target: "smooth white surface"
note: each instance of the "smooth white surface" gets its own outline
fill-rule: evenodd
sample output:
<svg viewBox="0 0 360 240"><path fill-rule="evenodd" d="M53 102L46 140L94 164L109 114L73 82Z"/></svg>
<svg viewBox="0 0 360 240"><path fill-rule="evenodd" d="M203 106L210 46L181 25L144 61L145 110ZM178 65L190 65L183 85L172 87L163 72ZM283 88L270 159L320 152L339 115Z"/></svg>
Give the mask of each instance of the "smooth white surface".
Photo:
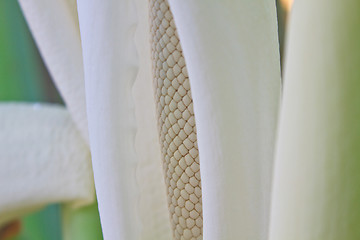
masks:
<svg viewBox="0 0 360 240"><path fill-rule="evenodd" d="M142 223L142 227L140 239L145 240L167 240L172 239L172 235L169 218L169 214L167 206L167 201L166 188L162 168L162 161L160 151L160 143L157 128L156 110L154 97L151 61L149 18L148 0L136 0L138 22L137 29L135 33L135 43L138 51L139 59L139 71L133 89L132 88L135 104L135 110L137 127L137 131L135 141L135 146L138 162L136 173L136 177L140 193L138 205L138 212Z"/></svg>
<svg viewBox="0 0 360 240"><path fill-rule="evenodd" d="M77 16L76 0L19 0L21 7L36 43L51 75L65 102L74 121L84 138L88 143L88 129L86 113L85 98L85 90L83 74L82 55L79 28Z"/></svg>
<svg viewBox="0 0 360 240"><path fill-rule="evenodd" d="M94 187L89 149L75 125L68 112L63 107L56 105L28 104L9 103L0 105L0 221L0 225L51 203L65 202L77 207L91 203L94 199Z"/></svg>
<svg viewBox="0 0 360 240"><path fill-rule="evenodd" d="M294 2L289 28L284 85L284 94L279 129L277 153L274 176L274 188L272 202L270 240L345 240L360 239L360 190L359 186L360 176L360 152L359 148L360 138L359 118L360 114L360 67L360 32L359 28L360 20L359 10L360 4L359 0L321 0L317 1L305 0Z"/></svg>
<svg viewBox="0 0 360 240"><path fill-rule="evenodd" d="M127 234L123 232L119 233L117 224L122 221L126 230L131 225L136 229L127 233L141 236L142 239L169 239L171 234L166 205L166 192L161 170L161 163L160 150L156 125L154 100L152 86L150 62L150 51L148 17L148 2L143 0L136 1L139 14L134 11L135 2L125 1L121 3L109 4L101 9L97 9L95 1L83 7L83 18L89 18L85 24L83 19L83 29L87 28L96 33L97 30L106 31L103 42L100 35L97 39L88 39L89 30L82 30L86 50L85 55L88 72L98 71L98 75L88 78L88 89L89 107L93 117L91 128L95 134L102 134L101 124L107 125L107 119L113 119L101 141L95 141L93 148L95 152L95 162L94 167L98 169L98 193L103 204L99 203L102 218L103 226L112 225L110 232L116 232L104 235L111 239L117 234ZM71 0L65 1L51 0L53 1L20 1L22 7L42 55L53 77L80 129L87 139L87 126L81 44L76 1ZM134 47L135 41L141 56L141 67L134 88L132 85L135 79L137 65L136 54ZM97 25L100 29L93 29L93 13L102 15L102 22ZM131 11L124 9L122 18L126 21L118 20L116 9L129 7ZM118 123L113 117L123 112L125 121ZM108 76L104 85L97 88L97 84L102 85L103 76L101 71L105 71L104 76ZM135 37L134 32L136 28L134 24L138 17L139 27ZM113 207L122 209L117 212L107 206L108 200ZM122 139L123 146L118 150L117 142L118 138ZM140 217L144 227L136 220L132 224L130 219L134 219ZM119 40L126 43L119 51L115 50L120 45ZM104 92L112 92L113 96L108 100ZM107 116L102 115L102 104L107 110ZM122 112L116 110L123 99ZM139 187L139 195L134 185L136 180ZM103 160L105 154L111 155L110 159ZM112 22L122 22L120 28ZM118 128L123 128L128 134L123 134ZM104 161L109 164L105 167L99 161ZM126 189L122 194L119 184ZM93 53L94 44L99 51ZM116 36L110 44L106 39L111 39ZM132 212L131 216L127 216L127 210ZM108 29L104 30L102 24L107 25ZM135 164L135 149L138 156ZM120 173L125 171L129 178ZM126 199L130 191L133 195ZM114 14L106 15L109 10ZM118 203L123 202L126 206L122 206ZM138 117L134 119L135 110ZM113 153L107 153L108 148ZM124 164L129 168L123 169ZM132 93L136 99L134 103ZM137 132L134 131L137 123ZM136 140L136 149L133 147ZM133 207L128 209L128 204ZM122 82L119 86L119 78Z"/></svg>
<svg viewBox="0 0 360 240"><path fill-rule="evenodd" d="M246 0L234 1L170 0L170 6L174 16L189 73L193 99L199 148L202 185L204 230L203 237L207 240L237 239L242 240L267 240L269 216L270 194L275 136L280 88L280 68L275 1L269 0L250 1Z"/></svg>
<svg viewBox="0 0 360 240"><path fill-rule="evenodd" d="M120 240L127 240L138 239L141 231L141 224L137 207L139 196L139 192L136 180L136 168L138 161L135 152L135 138L137 130L132 90L138 70L138 60L134 42L134 33L136 29L137 19L135 4L132 0L112 0L108 1L92 0L78 0L78 11L83 52L87 110L89 127L89 133L96 189L104 239L109 240L115 239Z"/></svg>

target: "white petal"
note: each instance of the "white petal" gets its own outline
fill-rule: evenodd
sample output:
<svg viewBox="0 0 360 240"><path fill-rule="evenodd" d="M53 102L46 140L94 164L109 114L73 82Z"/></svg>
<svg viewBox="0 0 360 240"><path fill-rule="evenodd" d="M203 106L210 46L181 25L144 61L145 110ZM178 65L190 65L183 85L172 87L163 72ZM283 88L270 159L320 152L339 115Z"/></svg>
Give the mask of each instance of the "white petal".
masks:
<svg viewBox="0 0 360 240"><path fill-rule="evenodd" d="M13 104L0 104L0 197L0 224L13 219L50 203L63 202L69 202L74 206L81 206L92 202L95 194L94 190L90 157L89 149L75 126L68 113L63 107L59 106L32 104Z"/></svg>
<svg viewBox="0 0 360 240"><path fill-rule="evenodd" d="M21 7L44 60L76 124L85 139L88 140L87 119L86 114L84 81L83 76L82 54L79 28L77 16L76 0L19 0Z"/></svg>
<svg viewBox="0 0 360 240"><path fill-rule="evenodd" d="M295 1L292 13L288 43L283 104L279 128L279 136L275 172L271 223L270 240L325 240L360 239L360 187L360 161L360 129L359 125L360 109L360 73L359 69L360 61L360 17L359 13L360 5L359 0L324 0L316 1Z"/></svg>
<svg viewBox="0 0 360 240"><path fill-rule="evenodd" d="M90 144L94 169L95 183L104 238L124 240L138 239L141 227L137 207L139 196L135 173L137 164L135 148L136 123L132 90L137 73L138 61L134 41L134 35L137 19L134 3L130 0L113 0L109 1L87 0L78 0L79 19L83 51L86 88L87 111L88 115Z"/></svg>
<svg viewBox="0 0 360 240"><path fill-rule="evenodd" d="M268 226L271 178L277 113L280 93L280 73L275 2L270 0L253 1L245 0L235 1L169 0L178 30L189 74L192 92L198 137L203 200L204 240L233 239L266 239Z"/></svg>
<svg viewBox="0 0 360 240"><path fill-rule="evenodd" d="M136 0L137 12L139 20L135 36L135 42L139 56L139 70L137 78L134 84L133 92L135 104L135 110L137 126L137 130L135 142L138 164L136 174L140 197L138 203L138 213L141 219L142 225L140 240L168 240L172 238L172 234L170 225L165 183L162 170L162 163L160 151L160 143L158 135L155 103L154 99L150 48L149 11L148 0Z"/></svg>

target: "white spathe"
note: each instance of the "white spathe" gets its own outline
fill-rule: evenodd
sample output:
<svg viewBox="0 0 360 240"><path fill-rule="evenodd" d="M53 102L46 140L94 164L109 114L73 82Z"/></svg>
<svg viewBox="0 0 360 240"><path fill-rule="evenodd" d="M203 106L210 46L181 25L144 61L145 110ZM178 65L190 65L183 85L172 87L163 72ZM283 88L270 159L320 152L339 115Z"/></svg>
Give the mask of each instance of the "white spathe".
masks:
<svg viewBox="0 0 360 240"><path fill-rule="evenodd" d="M147 1L138 1L126 0L118 1L78 0L79 19L82 42L90 141L96 187L99 205L100 216L105 239L129 240L134 239L169 239L171 235L166 204L165 186L161 173L161 164L160 149L156 130L155 107L151 83L150 60L150 52L147 5ZM137 58L140 53L141 59Z"/></svg>
<svg viewBox="0 0 360 240"><path fill-rule="evenodd" d="M169 239L171 234L166 206L165 187L161 177L161 160L156 130L155 109L151 86L150 53L147 1L143 0L100 1L96 0L78 0L77 4L81 34L81 44L75 1L53 0L49 1L19 0L46 63L75 120L86 139L87 129L85 98L89 124L88 128L100 214L105 239ZM275 5L271 0L251 1L242 0L237 2L173 1L169 2L173 11L189 72L194 101L195 115L197 124L203 187L204 225L204 239L265 239L267 235L272 163L277 110L280 92L280 77Z"/></svg>
<svg viewBox="0 0 360 240"><path fill-rule="evenodd" d="M19 0L20 5L24 14L31 31L46 65L59 91L65 102L68 109L78 128L85 139L88 143L88 129L86 113L84 80L83 73L82 54L80 36L76 4L76 0Z"/></svg>
<svg viewBox="0 0 360 240"><path fill-rule="evenodd" d="M104 238L124 240L137 239L140 232L140 221L138 217L136 206L139 192L137 188L135 174L137 162L135 148L136 121L134 111L134 104L131 91L137 72L138 62L133 38L137 19L132 1L118 1L78 0L78 10L83 52L84 71L86 86L86 97L90 143L98 202Z"/></svg>
<svg viewBox="0 0 360 240"><path fill-rule="evenodd" d="M253 239L262 240L267 239L270 202L270 195L275 137L280 90L280 68L275 1L269 0L250 1L246 0L235 1L177 0L169 0L179 34L189 74L193 99L199 149L203 204L203 237L207 240L234 239L245 240Z"/></svg>
<svg viewBox="0 0 360 240"><path fill-rule="evenodd" d="M360 113L360 44L359 16L360 1L356 0L337 1L333 0L321 0L317 1L295 1L290 23L286 60L284 95L280 120L278 142L275 166L271 216L270 240L347 240L360 239L360 190L359 186L360 178L360 127L359 123Z"/></svg>
<svg viewBox="0 0 360 240"><path fill-rule="evenodd" d="M52 203L63 202L71 203L73 207L79 207L93 202L95 193L90 158L90 153L87 145L80 134L67 111L63 107L56 105L7 103L0 105L0 194L0 225Z"/></svg>

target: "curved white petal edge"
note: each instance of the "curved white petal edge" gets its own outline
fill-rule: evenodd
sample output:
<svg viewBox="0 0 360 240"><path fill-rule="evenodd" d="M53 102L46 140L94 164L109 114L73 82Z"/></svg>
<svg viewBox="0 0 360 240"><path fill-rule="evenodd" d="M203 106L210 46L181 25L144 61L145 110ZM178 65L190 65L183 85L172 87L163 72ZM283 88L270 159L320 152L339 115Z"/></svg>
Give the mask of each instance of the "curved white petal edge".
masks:
<svg viewBox="0 0 360 240"><path fill-rule="evenodd" d="M253 239L267 239L268 232L270 192L271 185L274 147L280 89L280 68L275 1L269 0L250 1L246 0L235 1L169 0L170 6L174 16L189 73L193 99L199 148L202 185L204 230L203 237L207 240L234 239L244 240Z"/></svg>
<svg viewBox="0 0 360 240"><path fill-rule="evenodd" d="M41 54L54 81L62 96L78 128L87 142L88 140L88 127L86 114L85 95L85 90L83 72L82 54L79 27L75 0L19 0L20 5L35 39Z"/></svg>
<svg viewBox="0 0 360 240"><path fill-rule="evenodd" d="M149 17L149 0L135 0L137 11L138 23L134 38L139 57L139 71L132 90L134 98L136 122L137 124L137 130L135 142L135 146L138 162L136 173L136 178L139 190L138 211L142 225L140 239L145 240L167 240L172 239L172 232L169 219L169 214L167 206L167 201L166 188L162 170L163 166L160 150L160 142L157 127L156 108L153 88L152 69Z"/></svg>
<svg viewBox="0 0 360 240"><path fill-rule="evenodd" d="M83 50L89 130L94 172L102 226L105 239L171 239L171 231L166 202L166 192L163 178L159 144L155 114L155 106L152 89L148 17L148 2L143 0L136 1L112 1L105 3L98 1L78 1L79 18ZM141 59L137 58L140 53Z"/></svg>
<svg viewBox="0 0 360 240"><path fill-rule="evenodd" d="M360 239L360 190L359 185L360 173L360 127L359 123L360 111L360 69L360 32L359 28L360 20L360 2L356 0L337 1L333 0L323 0L317 1L295 1L290 23L286 60L284 96L281 113L276 161L275 167L271 217L270 240L323 240Z"/></svg>
<svg viewBox="0 0 360 240"><path fill-rule="evenodd" d="M136 181L136 169L138 161L136 157L135 148L136 122L132 90L138 70L138 60L134 40L134 34L136 29L137 19L135 5L132 0L110 1L88 0L79 0L77 3L83 52L83 56L89 133L95 181L100 215L104 238L124 240L138 239L141 231L141 226L137 207L139 196L138 187Z"/></svg>
<svg viewBox="0 0 360 240"><path fill-rule="evenodd" d="M68 112L62 106L45 104L23 104L8 103L0 105L0 220L0 225L51 203L66 202L75 207L79 207L91 203L94 199L95 194L89 150L87 144L83 139L72 120Z"/></svg>

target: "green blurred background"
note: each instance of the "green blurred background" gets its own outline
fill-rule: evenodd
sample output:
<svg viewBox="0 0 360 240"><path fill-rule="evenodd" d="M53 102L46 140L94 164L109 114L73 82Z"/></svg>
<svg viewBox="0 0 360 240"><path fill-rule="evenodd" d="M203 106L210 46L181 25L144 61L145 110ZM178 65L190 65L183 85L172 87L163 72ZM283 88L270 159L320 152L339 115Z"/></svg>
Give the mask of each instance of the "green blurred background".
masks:
<svg viewBox="0 0 360 240"><path fill-rule="evenodd" d="M0 101L49 102L63 104L60 96L56 89L36 47L25 21L17 1L13 0L0 0ZM56 204L47 207L38 212L31 214L20 219L20 232L11 240L60 240L64 239L71 240L81 240L102 239L99 217L96 204L79 210L74 210L67 207ZM278 9L279 31L280 49L282 54L284 46L285 26L286 24L288 5L291 0L277 0L277 5Z"/></svg>

